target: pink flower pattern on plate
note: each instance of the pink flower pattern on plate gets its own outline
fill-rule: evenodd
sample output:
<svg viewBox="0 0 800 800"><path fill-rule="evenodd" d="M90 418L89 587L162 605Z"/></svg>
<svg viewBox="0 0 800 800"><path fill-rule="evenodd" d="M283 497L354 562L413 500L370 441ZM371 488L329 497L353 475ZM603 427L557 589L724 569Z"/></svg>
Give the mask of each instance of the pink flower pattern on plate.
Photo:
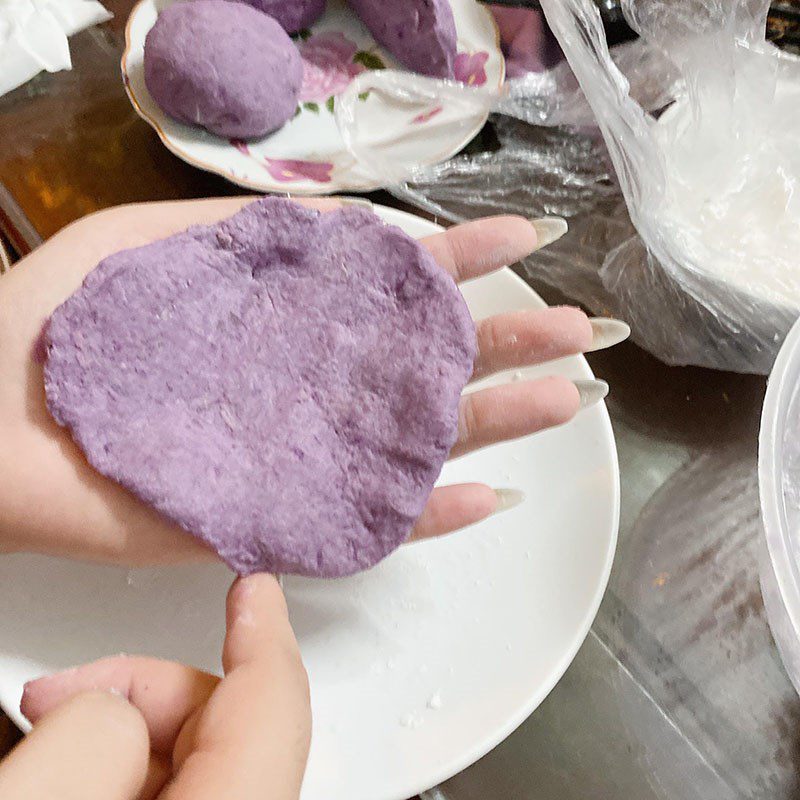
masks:
<svg viewBox="0 0 800 800"><path fill-rule="evenodd" d="M414 117L411 121L412 124L422 124L430 120L443 111L443 106L437 106L432 109L421 113Z"/></svg>
<svg viewBox="0 0 800 800"><path fill-rule="evenodd" d="M358 49L356 44L352 42L341 32L326 32L313 35L298 44L304 67L303 82L299 98L301 102L324 102L343 91L356 76L365 70L364 65L352 61Z"/></svg>
<svg viewBox="0 0 800 800"><path fill-rule="evenodd" d="M280 183L288 183L306 180L319 183L327 183L331 181L334 165L329 162L318 162L289 159L273 159L263 155L263 163L272 178ZM261 163L261 159L250 150L248 144L240 139L230 139L230 144L241 153Z"/></svg>
<svg viewBox="0 0 800 800"><path fill-rule="evenodd" d="M329 183L332 179L333 164L328 162L317 162L287 159L272 159L265 157L264 162L269 173L278 182L287 183L307 180L318 183Z"/></svg>
<svg viewBox="0 0 800 800"><path fill-rule="evenodd" d="M481 86L485 84L487 80L485 66L489 58L488 52L484 51L473 53L458 53L454 63L454 74L456 79L469 86Z"/></svg>

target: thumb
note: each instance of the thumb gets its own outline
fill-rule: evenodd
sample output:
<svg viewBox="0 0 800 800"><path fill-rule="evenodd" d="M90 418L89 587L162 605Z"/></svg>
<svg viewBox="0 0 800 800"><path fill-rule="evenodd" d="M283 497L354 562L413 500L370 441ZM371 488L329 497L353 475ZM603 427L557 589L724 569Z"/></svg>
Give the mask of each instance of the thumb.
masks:
<svg viewBox="0 0 800 800"><path fill-rule="evenodd" d="M281 589L274 577L261 574L237 580L229 592L227 603L227 632L223 653L224 678L209 700L202 714L185 727L176 746L174 764L180 768L178 777L167 791L165 800L210 800L225 796L251 800L264 797L264 787L269 786L272 800L298 800L310 742L311 722L308 683Z"/></svg>
<svg viewBox="0 0 800 800"><path fill-rule="evenodd" d="M226 674L238 666L262 659L272 657L274 648L278 648L282 654L293 660L299 671L303 669L298 645L289 621L287 605L278 581L274 576L266 574L255 574L248 577L236 580L229 591L226 606L226 637L222 655L223 667Z"/></svg>

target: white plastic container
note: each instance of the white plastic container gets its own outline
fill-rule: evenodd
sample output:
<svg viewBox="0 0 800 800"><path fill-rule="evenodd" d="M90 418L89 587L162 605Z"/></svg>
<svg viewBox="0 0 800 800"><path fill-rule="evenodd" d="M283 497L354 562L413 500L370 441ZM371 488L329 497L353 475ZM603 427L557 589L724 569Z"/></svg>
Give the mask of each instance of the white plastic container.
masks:
<svg viewBox="0 0 800 800"><path fill-rule="evenodd" d="M800 693L800 319L793 326L780 351L770 376L762 413L759 443L759 462L758 467L761 510L764 533L760 555L760 583L769 623L783 662L795 689Z"/></svg>

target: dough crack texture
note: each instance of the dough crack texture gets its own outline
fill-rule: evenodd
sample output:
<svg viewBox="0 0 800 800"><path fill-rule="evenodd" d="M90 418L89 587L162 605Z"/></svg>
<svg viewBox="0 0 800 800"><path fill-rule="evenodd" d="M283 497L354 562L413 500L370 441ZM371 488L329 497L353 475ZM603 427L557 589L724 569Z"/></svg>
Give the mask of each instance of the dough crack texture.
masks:
<svg viewBox="0 0 800 800"><path fill-rule="evenodd" d="M70 431L92 466L213 547L236 572L268 571L334 577L369 568L405 541L421 512L456 436L458 398L470 375L475 354L474 325L456 285L420 244L364 209L346 208L322 215L280 198L258 200L230 219L106 258L88 275L82 287L52 314L46 334L45 392L52 417Z"/></svg>

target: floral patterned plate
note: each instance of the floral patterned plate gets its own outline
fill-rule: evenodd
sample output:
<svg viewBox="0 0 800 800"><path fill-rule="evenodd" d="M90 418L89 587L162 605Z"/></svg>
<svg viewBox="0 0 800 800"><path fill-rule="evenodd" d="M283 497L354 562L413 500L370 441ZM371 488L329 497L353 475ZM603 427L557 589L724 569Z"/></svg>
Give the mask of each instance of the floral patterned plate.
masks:
<svg viewBox="0 0 800 800"><path fill-rule="evenodd" d="M155 128L165 145L179 157L196 166L219 174L235 183L257 191L320 194L347 191L366 191L377 187L376 181L358 168L339 135L333 111L337 97L357 74L372 69L401 67L377 45L343 0L328 0L328 10L313 28L295 37L304 61L304 81L296 116L281 129L265 138L246 142L223 139L198 128L178 123L160 110L146 89L143 73L143 49L145 37L156 20L159 10L175 0L141 0L131 12L126 31L126 49L121 62L126 90L137 112ZM451 0L458 33L457 78L468 85L500 87L504 79L505 67L496 26L490 12L475 0ZM432 126L426 136L421 129L442 110L437 108L424 115L397 114L390 119L376 113L376 129L384 135L388 124L399 145L414 146L418 163L431 164L445 160L459 151L482 127L485 117L466 129ZM361 101L371 103L368 94Z"/></svg>

